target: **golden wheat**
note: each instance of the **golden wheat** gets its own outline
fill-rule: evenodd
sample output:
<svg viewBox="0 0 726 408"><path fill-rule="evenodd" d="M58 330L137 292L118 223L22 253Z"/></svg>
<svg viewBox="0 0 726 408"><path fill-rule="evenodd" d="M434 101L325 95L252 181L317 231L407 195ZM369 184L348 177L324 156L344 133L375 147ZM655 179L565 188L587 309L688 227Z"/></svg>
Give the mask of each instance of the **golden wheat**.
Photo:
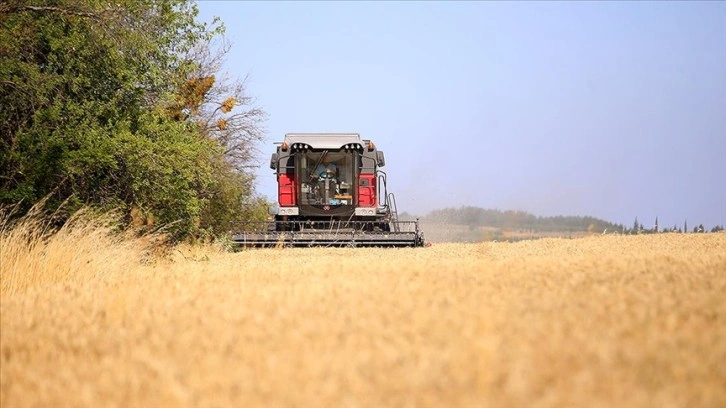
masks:
<svg viewBox="0 0 726 408"><path fill-rule="evenodd" d="M552 239L514 243L444 244L418 249L271 249L226 253L213 247L178 247L167 260L142 264L144 243L111 239L104 231L79 228L30 244L13 231L2 230L0 365L0 402L3 407L48 406L271 406L309 407L448 406L472 407L503 406L606 406L713 407L726 406L726 234L667 234L643 236L601 236L570 240Z"/></svg>

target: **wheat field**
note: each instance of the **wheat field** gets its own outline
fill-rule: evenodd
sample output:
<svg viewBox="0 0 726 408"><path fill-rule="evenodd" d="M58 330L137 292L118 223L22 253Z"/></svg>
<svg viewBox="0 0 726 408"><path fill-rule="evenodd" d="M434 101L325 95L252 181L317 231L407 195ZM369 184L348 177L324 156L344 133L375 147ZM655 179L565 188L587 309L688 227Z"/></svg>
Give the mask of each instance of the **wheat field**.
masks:
<svg viewBox="0 0 726 408"><path fill-rule="evenodd" d="M545 239L512 243L440 244L418 249L266 249L229 253L212 246L179 246L162 258L148 253L148 240L113 238L99 225L81 222L43 239L32 222L1 230L0 403L3 407L385 407L726 407L726 234L668 234L637 236L597 236L574 239Z"/></svg>

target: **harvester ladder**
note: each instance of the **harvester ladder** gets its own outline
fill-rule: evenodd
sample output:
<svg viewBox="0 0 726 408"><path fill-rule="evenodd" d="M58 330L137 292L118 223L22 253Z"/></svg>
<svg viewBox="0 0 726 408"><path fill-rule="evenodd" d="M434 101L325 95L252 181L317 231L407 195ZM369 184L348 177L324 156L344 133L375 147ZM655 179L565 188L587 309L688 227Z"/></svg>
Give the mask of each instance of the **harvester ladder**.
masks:
<svg viewBox="0 0 726 408"><path fill-rule="evenodd" d="M376 192L378 199L378 206L384 209L388 212L388 201L386 179L386 175L384 171L378 170L378 175L377 192ZM383 194L381 194L381 186L383 189Z"/></svg>
<svg viewBox="0 0 726 408"><path fill-rule="evenodd" d="M390 220L393 227L394 232L400 232L400 227L398 221L397 206L394 194L390 192L386 199L387 205L390 209Z"/></svg>
<svg viewBox="0 0 726 408"><path fill-rule="evenodd" d="M394 194L387 192L386 176L385 172L378 170L378 190L379 204L387 215L392 226L393 232L400 232L400 227L398 221L397 206ZM381 194L381 186L383 189L383 194ZM381 198L383 198L383 202L381 202Z"/></svg>

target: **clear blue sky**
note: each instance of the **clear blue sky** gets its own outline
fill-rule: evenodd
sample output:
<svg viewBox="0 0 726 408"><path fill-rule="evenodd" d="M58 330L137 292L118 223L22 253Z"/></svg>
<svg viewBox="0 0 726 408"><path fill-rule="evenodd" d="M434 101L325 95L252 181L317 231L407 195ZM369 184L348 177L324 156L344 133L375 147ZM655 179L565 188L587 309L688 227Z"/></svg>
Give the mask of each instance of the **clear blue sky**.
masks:
<svg viewBox="0 0 726 408"><path fill-rule="evenodd" d="M286 132L357 132L373 141L386 155L389 191L396 194L399 210L422 215L433 209L468 205L505 210L523 210L539 215L589 215L631 226L635 216L649 228L657 215L662 226L703 224L707 227L726 224L726 2L441 2L199 2L201 21L221 16L233 45L224 70L234 75L249 75L248 91L268 113L267 142L259 146L261 167L258 173L258 192L276 200L275 179L267 165L275 141L281 141Z"/></svg>

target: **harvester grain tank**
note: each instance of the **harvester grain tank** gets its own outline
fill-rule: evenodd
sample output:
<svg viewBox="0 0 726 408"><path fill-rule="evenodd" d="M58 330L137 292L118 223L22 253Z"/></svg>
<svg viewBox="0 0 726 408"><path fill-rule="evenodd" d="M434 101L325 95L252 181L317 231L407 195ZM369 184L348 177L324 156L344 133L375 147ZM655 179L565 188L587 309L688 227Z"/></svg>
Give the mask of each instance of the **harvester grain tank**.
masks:
<svg viewBox="0 0 726 408"><path fill-rule="evenodd" d="M273 219L266 222L250 222L240 224L239 231L233 234L233 241L242 246L352 246L415 247L424 245L424 238L417 221L398 221L395 196L387 191L386 174L380 169L386 165L384 155L371 140L362 139L357 133L324 134L300 133L288 133L277 147L270 160L270 168L276 172L278 195L277 209Z"/></svg>

